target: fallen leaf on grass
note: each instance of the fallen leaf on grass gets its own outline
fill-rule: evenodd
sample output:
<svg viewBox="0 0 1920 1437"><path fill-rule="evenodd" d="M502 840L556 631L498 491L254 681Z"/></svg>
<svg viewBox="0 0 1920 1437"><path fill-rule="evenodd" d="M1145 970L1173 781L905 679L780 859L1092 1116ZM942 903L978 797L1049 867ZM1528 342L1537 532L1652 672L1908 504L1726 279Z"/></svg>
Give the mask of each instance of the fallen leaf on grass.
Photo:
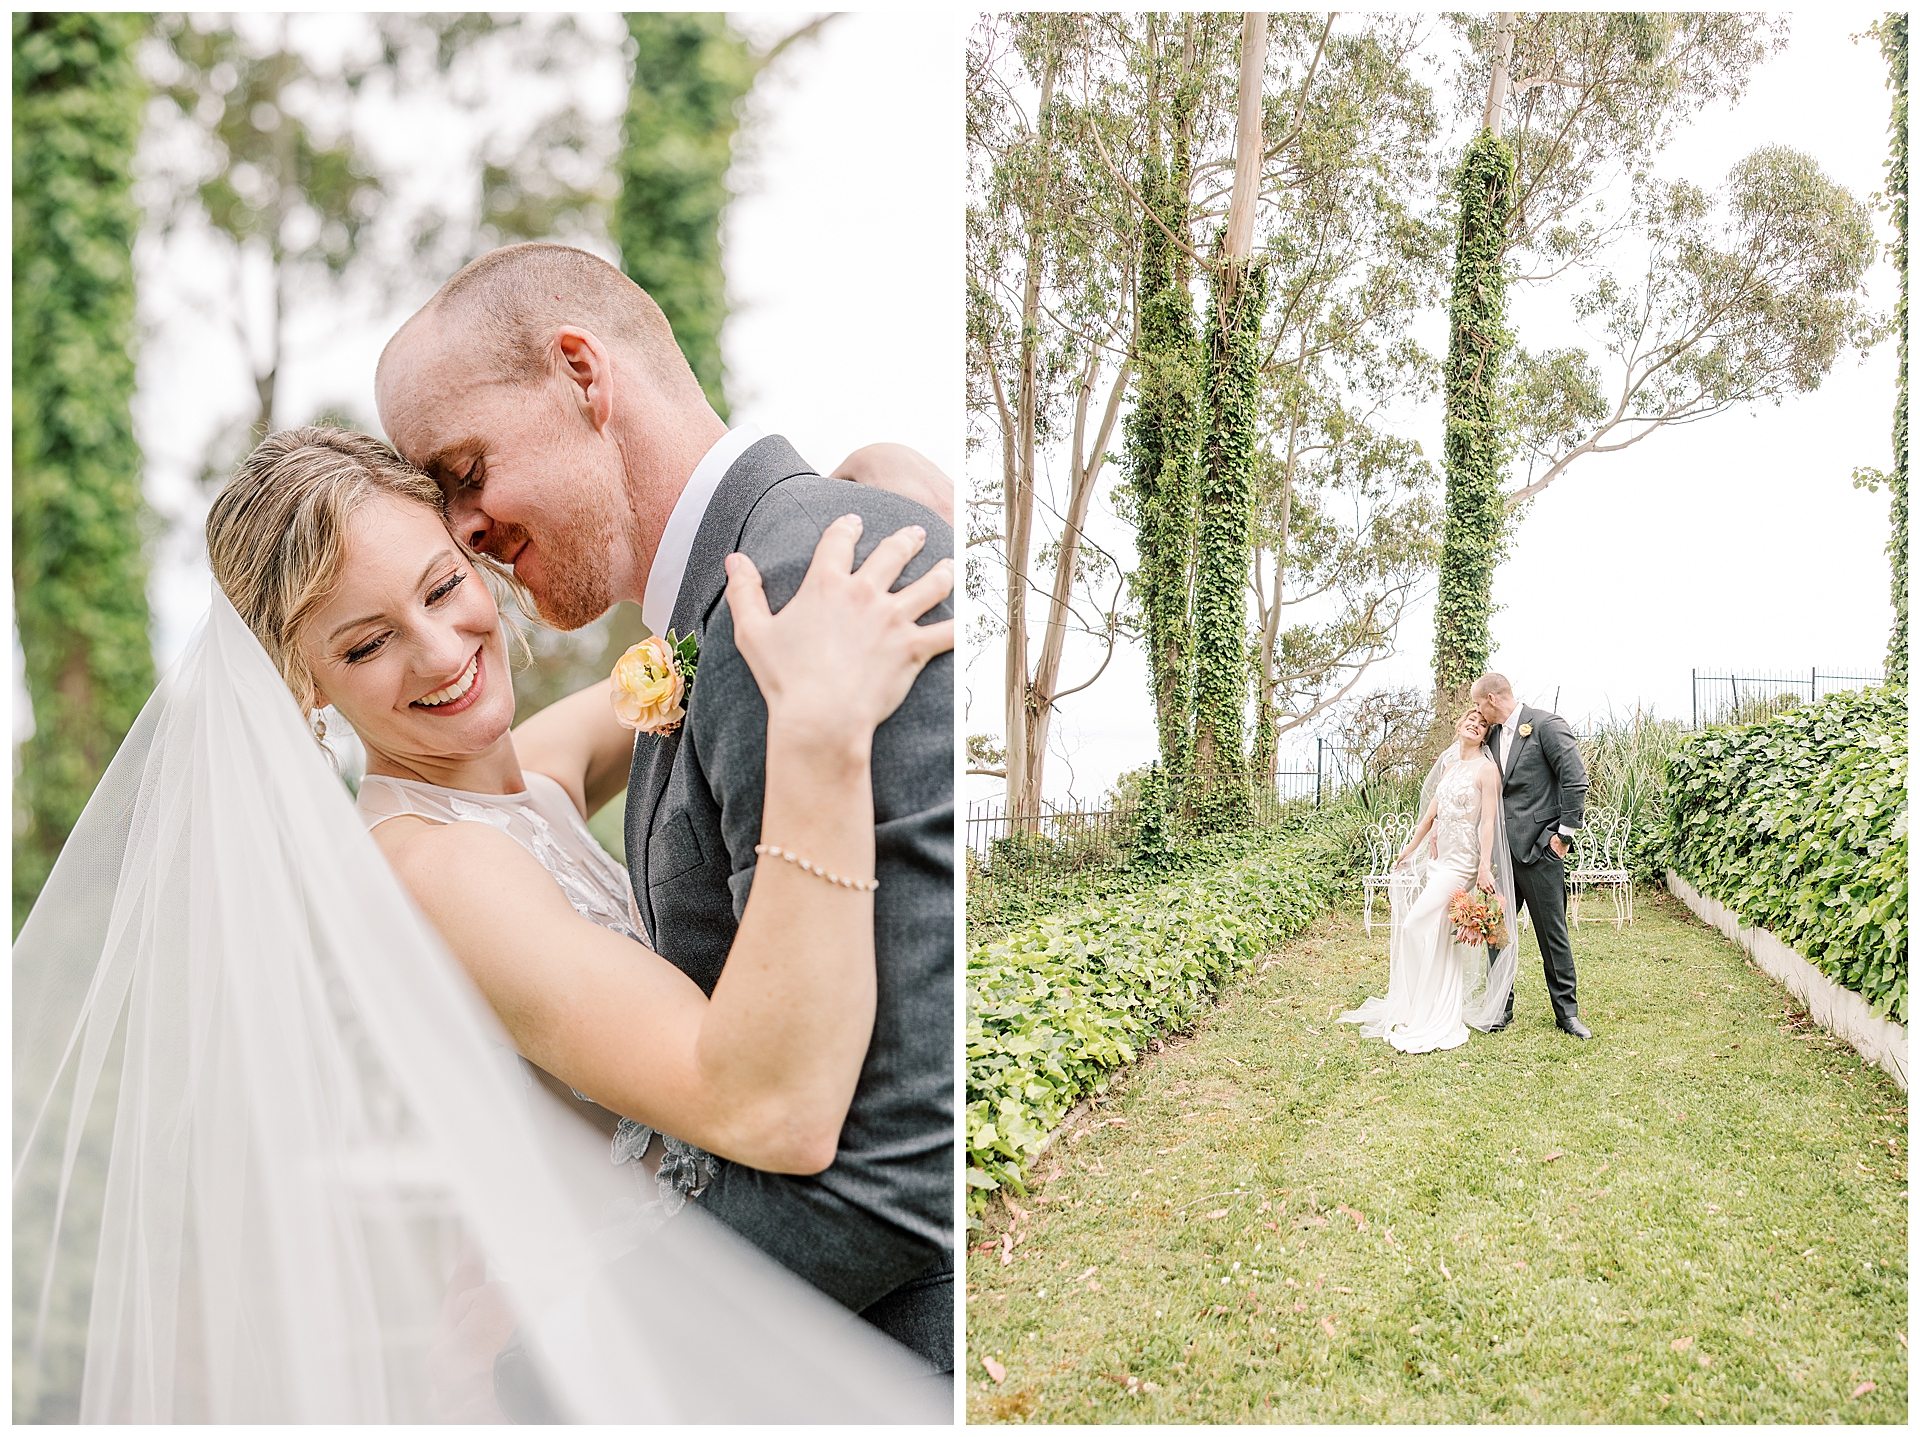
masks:
<svg viewBox="0 0 1920 1437"><path fill-rule="evenodd" d="M1257 1208L1257 1212L1267 1212L1271 1211L1271 1200L1263 1200Z"/></svg>
<svg viewBox="0 0 1920 1437"><path fill-rule="evenodd" d="M1360 1212L1341 1202L1335 1210L1352 1218L1358 1231L1365 1231L1368 1225L1366 1217Z"/></svg>
<svg viewBox="0 0 1920 1437"><path fill-rule="evenodd" d="M1307 1304L1302 1300L1297 1300L1293 1306L1293 1311L1297 1314L1307 1312Z"/></svg>
<svg viewBox="0 0 1920 1437"><path fill-rule="evenodd" d="M1337 1286L1331 1289L1332 1291L1349 1295L1353 1295L1354 1290L1350 1288L1341 1286Z"/></svg>
<svg viewBox="0 0 1920 1437"><path fill-rule="evenodd" d="M1908 1349L1909 1346L1907 1336L1903 1333L1896 1333L1896 1337L1903 1349Z"/></svg>
<svg viewBox="0 0 1920 1437"><path fill-rule="evenodd" d="M1013 1234L1009 1232L1002 1235L1001 1254L1000 1260L1002 1265L1010 1265L1012 1260Z"/></svg>
<svg viewBox="0 0 1920 1437"><path fill-rule="evenodd" d="M991 1357L984 1357L983 1366L988 1374L996 1384L1004 1382L1006 1375L1006 1370L1003 1365Z"/></svg>
<svg viewBox="0 0 1920 1437"><path fill-rule="evenodd" d="M1230 1209L1222 1208L1211 1211L1204 1215L1207 1220L1213 1220L1226 1216Z"/></svg>
<svg viewBox="0 0 1920 1437"><path fill-rule="evenodd" d="M1323 1316L1320 1320L1320 1325L1330 1339L1335 1337L1336 1333L1334 1322L1330 1316Z"/></svg>
<svg viewBox="0 0 1920 1437"><path fill-rule="evenodd" d="M1556 1150L1546 1155L1542 1160L1543 1163L1550 1163L1564 1156L1563 1152Z"/></svg>
<svg viewBox="0 0 1920 1437"><path fill-rule="evenodd" d="M1694 1338L1690 1335L1685 1337L1674 1339L1670 1344L1671 1350L1678 1352L1684 1352L1692 1345Z"/></svg>
<svg viewBox="0 0 1920 1437"><path fill-rule="evenodd" d="M1856 1387L1851 1395L1851 1399L1857 1399L1876 1390L1876 1384L1871 1381L1864 1381Z"/></svg>
<svg viewBox="0 0 1920 1437"><path fill-rule="evenodd" d="M1453 1275L1443 1262L1440 1262L1440 1269L1445 1277L1451 1282L1453 1279Z"/></svg>
<svg viewBox="0 0 1920 1437"><path fill-rule="evenodd" d="M1513 1265L1515 1269L1523 1271L1527 1269L1528 1265L1525 1260L1516 1260Z"/></svg>

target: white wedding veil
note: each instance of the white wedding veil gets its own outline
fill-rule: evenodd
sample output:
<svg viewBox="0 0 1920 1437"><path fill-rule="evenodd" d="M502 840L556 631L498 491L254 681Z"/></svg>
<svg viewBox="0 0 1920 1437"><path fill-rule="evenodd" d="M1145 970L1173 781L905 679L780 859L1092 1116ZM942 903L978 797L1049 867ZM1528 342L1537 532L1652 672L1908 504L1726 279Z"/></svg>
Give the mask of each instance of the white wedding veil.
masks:
<svg viewBox="0 0 1920 1437"><path fill-rule="evenodd" d="M649 1218L635 1165L614 1166L605 1143L530 1080L496 1020L384 861L268 656L216 587L210 614L141 714L82 815L13 949L14 1420L369 1422L465 1420L496 1397L495 1370L520 1374L536 1418L603 1422L951 1421L949 1389L908 1353L692 1209L663 1224ZM449 1302L449 1278L484 1261L489 1288Z"/></svg>
<svg viewBox="0 0 1920 1437"><path fill-rule="evenodd" d="M1495 835L1490 865L1510 941L1497 950L1455 943L1462 965L1466 1024L1483 1032L1502 1025L1518 967L1518 922L1513 875L1502 802L1495 801ZM1394 870L1388 889L1391 909L1390 962L1397 964L1403 925L1426 883L1435 841L1430 833L1408 864ZM1417 815L1426 814L1446 773L1460 760L1457 742L1449 745L1432 766L1422 785Z"/></svg>

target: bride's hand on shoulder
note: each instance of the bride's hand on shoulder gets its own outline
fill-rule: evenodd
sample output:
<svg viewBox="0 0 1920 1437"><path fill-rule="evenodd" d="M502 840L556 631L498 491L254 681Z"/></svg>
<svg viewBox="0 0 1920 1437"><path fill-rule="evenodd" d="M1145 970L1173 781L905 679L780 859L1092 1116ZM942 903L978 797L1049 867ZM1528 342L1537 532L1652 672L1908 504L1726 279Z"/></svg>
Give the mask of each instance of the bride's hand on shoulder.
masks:
<svg viewBox="0 0 1920 1437"><path fill-rule="evenodd" d="M727 597L736 643L767 703L769 719L793 736L831 741L851 737L864 741L900 705L926 663L955 647L955 620L923 625L916 621L946 599L954 589L954 562L946 557L896 593L890 588L925 543L926 533L915 525L883 539L856 569L853 552L862 527L858 516L848 515L826 527L798 592L777 614L771 614L757 567L744 553L727 557Z"/></svg>

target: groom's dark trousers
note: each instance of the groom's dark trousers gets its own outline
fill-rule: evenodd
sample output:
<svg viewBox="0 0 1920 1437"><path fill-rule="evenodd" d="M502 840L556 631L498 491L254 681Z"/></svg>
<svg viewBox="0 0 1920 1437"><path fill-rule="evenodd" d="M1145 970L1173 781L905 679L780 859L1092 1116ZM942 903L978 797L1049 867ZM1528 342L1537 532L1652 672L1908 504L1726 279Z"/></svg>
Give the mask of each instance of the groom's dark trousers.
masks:
<svg viewBox="0 0 1920 1437"><path fill-rule="evenodd" d="M780 1175L725 1162L699 1205L789 1268L946 1372L953 1367L954 1262L953 654L929 663L900 707L875 733L872 762L878 888L874 903L877 988L874 1030L832 1166L816 1176ZM878 488L819 477L779 436L767 436L744 451L715 491L698 530L672 619L673 630L698 638L697 672L682 727L675 734L638 736L625 816L626 853L640 915L655 948L711 994L724 966L752 883L761 826L767 716L764 701L734 642L723 564L730 551L752 557L775 612L797 592L823 528L848 512L861 515L860 562L878 541L909 524L925 527L928 541L895 586L904 585L953 552L951 526L922 506ZM927 616L927 623L953 616L950 600Z"/></svg>
<svg viewBox="0 0 1920 1437"><path fill-rule="evenodd" d="M1566 917L1565 861L1551 850L1551 838L1563 829L1576 830L1582 826L1589 781L1570 727L1557 715L1522 706L1488 733L1483 751L1498 763L1502 727L1513 730L1502 775L1503 810L1518 902L1529 912L1541 952L1546 984L1557 1022L1578 1016L1576 973ZM1514 1001L1510 992L1506 1013L1510 1020Z"/></svg>

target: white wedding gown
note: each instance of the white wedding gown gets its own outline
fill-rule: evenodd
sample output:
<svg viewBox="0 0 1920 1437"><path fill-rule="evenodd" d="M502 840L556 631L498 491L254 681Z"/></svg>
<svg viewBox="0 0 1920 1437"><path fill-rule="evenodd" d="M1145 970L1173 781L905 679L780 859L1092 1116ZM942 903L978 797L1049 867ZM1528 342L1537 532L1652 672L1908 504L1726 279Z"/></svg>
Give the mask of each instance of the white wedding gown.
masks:
<svg viewBox="0 0 1920 1437"><path fill-rule="evenodd" d="M472 1420L464 1401L499 1394L497 1355L534 1374L548 1410L597 1423L948 1421L951 1396L928 1385L924 1364L701 1213L695 1201L669 1223L644 1220L654 1191L544 1084L530 1084L499 1023L388 865L269 657L216 587L209 615L144 709L88 803L14 946L12 987L14 1420L18 1421L324 1423ZM540 779L524 801L452 796L567 856L548 869L600 922L632 924L623 875ZM461 1271L477 1282L482 1260L490 1302L468 1306Z"/></svg>
<svg viewBox="0 0 1920 1437"><path fill-rule="evenodd" d="M1480 797L1477 780L1487 759L1478 757L1446 766L1435 790L1436 809L1425 861L1425 882L1402 870L1394 875L1388 994L1369 998L1358 1009L1341 1015L1339 1021L1359 1024L1362 1036L1383 1038L1402 1053L1422 1053L1455 1048L1468 1042L1470 1026L1491 1027L1503 1013L1514 964L1511 944L1485 989L1479 984L1489 961L1486 949L1455 942L1448 909L1453 896L1475 884L1480 862Z"/></svg>
<svg viewBox="0 0 1920 1437"><path fill-rule="evenodd" d="M547 775L526 771L524 792L497 796L382 775L367 775L359 787L358 807L370 831L389 819L408 814L435 823L482 822L508 835L544 867L582 918L643 944L628 872L599 845L562 786ZM656 1175L662 1213L670 1215L701 1194L712 1179L719 1159L688 1143L621 1116L613 1144L613 1163L642 1162L657 1137L663 1149ZM584 1104L592 1097L574 1092Z"/></svg>

